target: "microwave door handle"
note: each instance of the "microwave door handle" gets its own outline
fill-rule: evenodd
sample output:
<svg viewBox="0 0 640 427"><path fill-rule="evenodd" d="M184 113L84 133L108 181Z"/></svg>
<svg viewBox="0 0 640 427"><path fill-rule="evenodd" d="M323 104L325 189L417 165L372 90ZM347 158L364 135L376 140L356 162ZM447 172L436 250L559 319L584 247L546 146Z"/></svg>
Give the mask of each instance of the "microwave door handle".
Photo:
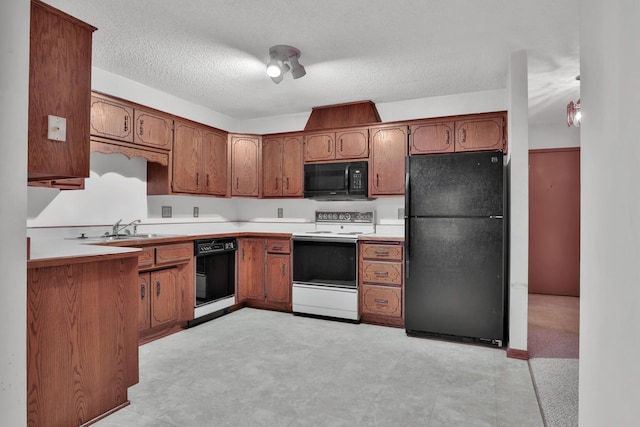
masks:
<svg viewBox="0 0 640 427"><path fill-rule="evenodd" d="M345 168L344 176L344 180L345 186L346 196L349 197L350 195L350 189L349 174L350 164L347 164Z"/></svg>

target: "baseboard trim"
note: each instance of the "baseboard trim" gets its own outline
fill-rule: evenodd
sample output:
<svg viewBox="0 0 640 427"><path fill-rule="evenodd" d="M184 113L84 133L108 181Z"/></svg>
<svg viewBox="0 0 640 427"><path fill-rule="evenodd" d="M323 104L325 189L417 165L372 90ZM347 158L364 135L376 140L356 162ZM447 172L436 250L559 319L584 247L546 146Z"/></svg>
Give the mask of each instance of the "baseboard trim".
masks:
<svg viewBox="0 0 640 427"><path fill-rule="evenodd" d="M507 357L510 358L518 359L523 360L529 360L529 352L526 350L514 349L511 348L507 349Z"/></svg>

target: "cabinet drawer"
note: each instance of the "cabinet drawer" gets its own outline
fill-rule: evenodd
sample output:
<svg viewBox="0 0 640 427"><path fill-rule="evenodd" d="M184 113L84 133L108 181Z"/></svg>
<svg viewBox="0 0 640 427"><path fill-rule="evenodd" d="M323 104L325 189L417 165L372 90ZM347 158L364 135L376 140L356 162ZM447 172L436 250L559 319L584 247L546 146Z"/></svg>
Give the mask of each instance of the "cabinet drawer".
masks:
<svg viewBox="0 0 640 427"><path fill-rule="evenodd" d="M399 245L370 244L362 244L361 247L362 258L366 259L383 260L390 260L401 261L403 248Z"/></svg>
<svg viewBox="0 0 640 427"><path fill-rule="evenodd" d="M402 285L402 263L398 262L386 262L364 261L362 263L362 282L398 285Z"/></svg>
<svg viewBox="0 0 640 427"><path fill-rule="evenodd" d="M368 314L381 315L398 318L402 317L402 292L400 288L387 287L371 285L362 285L361 291L362 293L362 314Z"/></svg>
<svg viewBox="0 0 640 427"><path fill-rule="evenodd" d="M290 253L290 242L291 241L287 240L267 239L266 244L266 248L268 253Z"/></svg>
<svg viewBox="0 0 640 427"><path fill-rule="evenodd" d="M139 268L148 267L152 266L154 262L154 248L152 247L145 247L147 248L142 248L142 249L138 256L138 266Z"/></svg>
<svg viewBox="0 0 640 427"><path fill-rule="evenodd" d="M194 255L193 243L182 243L180 244L175 244L160 246L156 247L155 261L156 265L176 264L182 262L189 262Z"/></svg>

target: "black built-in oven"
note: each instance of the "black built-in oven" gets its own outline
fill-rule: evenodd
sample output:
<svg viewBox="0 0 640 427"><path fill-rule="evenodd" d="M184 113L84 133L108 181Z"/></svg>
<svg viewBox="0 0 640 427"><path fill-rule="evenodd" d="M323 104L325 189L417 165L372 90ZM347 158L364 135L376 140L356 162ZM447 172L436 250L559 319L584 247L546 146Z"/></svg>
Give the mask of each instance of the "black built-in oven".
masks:
<svg viewBox="0 0 640 427"><path fill-rule="evenodd" d="M209 320L223 314L225 309L235 303L235 259L238 246L236 238L196 239L194 249L196 262L195 281L194 321L190 322L190 326Z"/></svg>

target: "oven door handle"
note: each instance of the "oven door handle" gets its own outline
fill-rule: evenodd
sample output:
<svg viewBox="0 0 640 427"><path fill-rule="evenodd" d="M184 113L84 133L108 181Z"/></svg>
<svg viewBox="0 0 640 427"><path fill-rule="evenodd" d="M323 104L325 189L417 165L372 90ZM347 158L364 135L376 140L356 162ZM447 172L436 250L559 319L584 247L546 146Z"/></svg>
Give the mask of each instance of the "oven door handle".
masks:
<svg viewBox="0 0 640 427"><path fill-rule="evenodd" d="M350 184L349 179L350 165L348 162L345 168L344 178L346 195L348 197L350 197Z"/></svg>

